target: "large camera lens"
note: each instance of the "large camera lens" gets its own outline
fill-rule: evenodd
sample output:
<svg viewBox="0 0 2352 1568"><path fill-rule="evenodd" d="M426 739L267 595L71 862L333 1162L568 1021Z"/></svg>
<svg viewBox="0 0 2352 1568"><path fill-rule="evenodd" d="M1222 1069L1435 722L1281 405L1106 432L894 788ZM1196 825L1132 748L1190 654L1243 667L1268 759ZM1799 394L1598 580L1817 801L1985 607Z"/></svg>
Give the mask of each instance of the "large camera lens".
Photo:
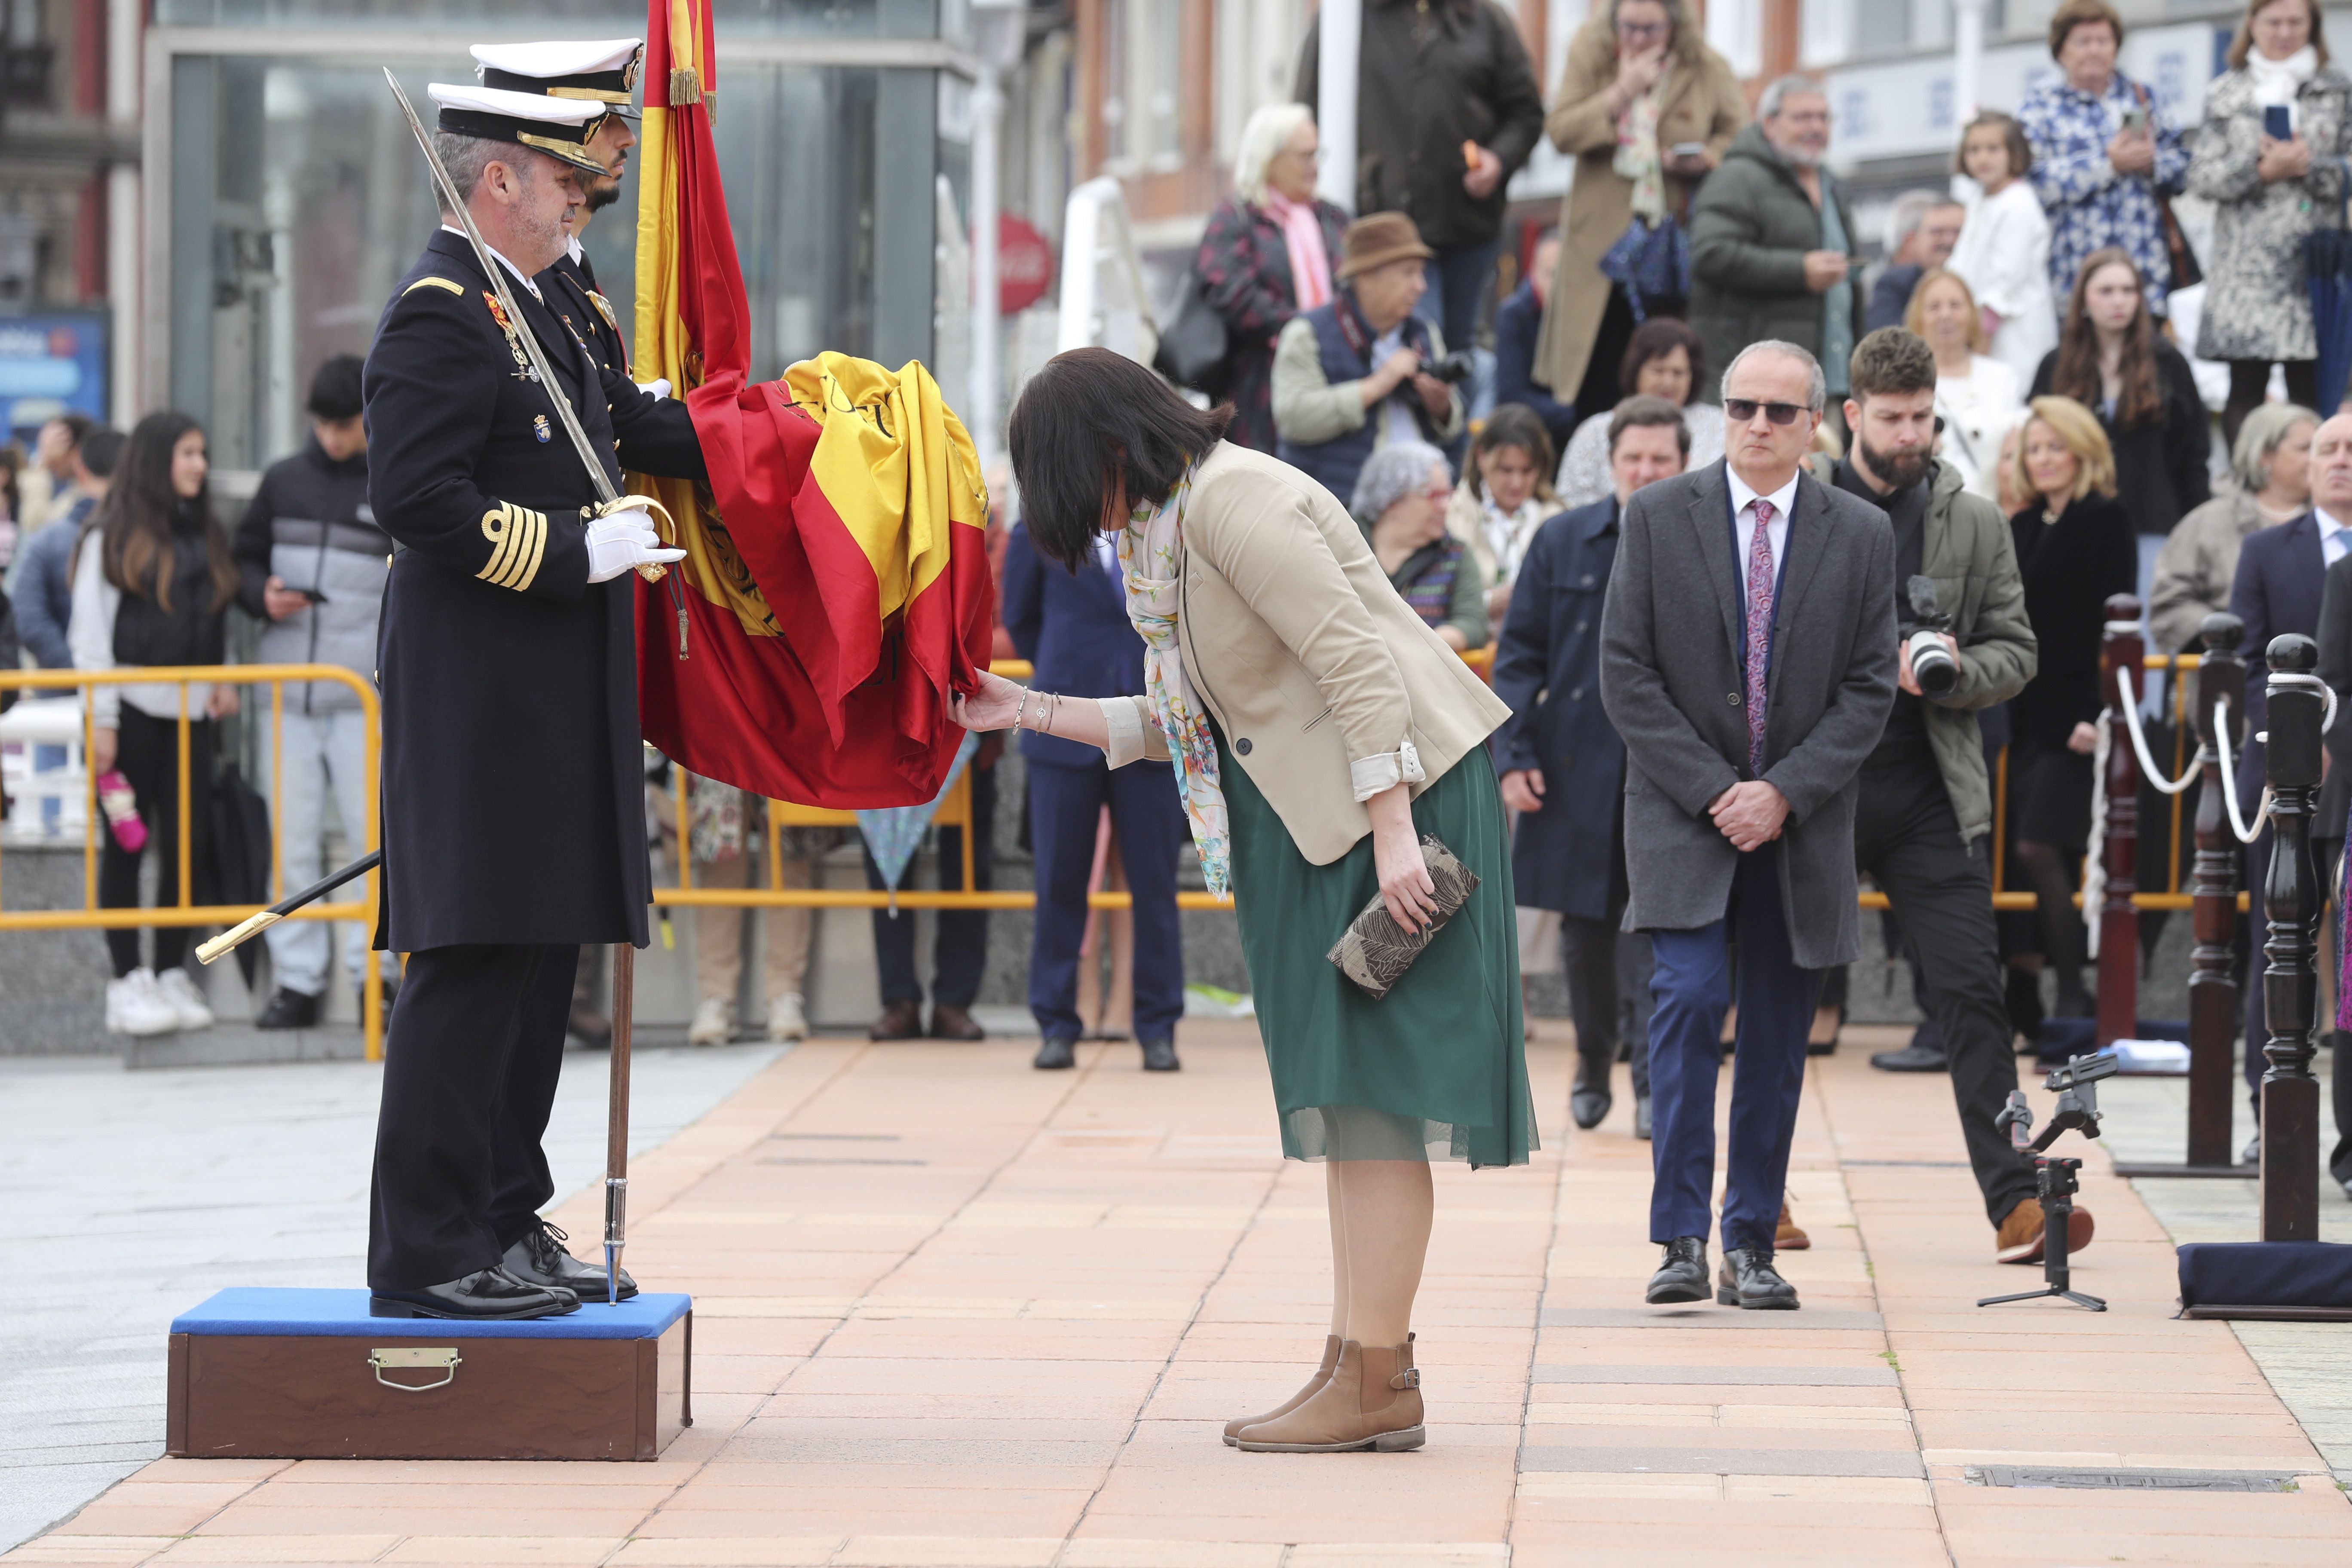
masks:
<svg viewBox="0 0 2352 1568"><path fill-rule="evenodd" d="M1923 695L1938 699L1948 696L1958 685L1959 675L1957 660L1937 633L1931 630L1921 630L1912 634L1907 641L1912 674Z"/></svg>

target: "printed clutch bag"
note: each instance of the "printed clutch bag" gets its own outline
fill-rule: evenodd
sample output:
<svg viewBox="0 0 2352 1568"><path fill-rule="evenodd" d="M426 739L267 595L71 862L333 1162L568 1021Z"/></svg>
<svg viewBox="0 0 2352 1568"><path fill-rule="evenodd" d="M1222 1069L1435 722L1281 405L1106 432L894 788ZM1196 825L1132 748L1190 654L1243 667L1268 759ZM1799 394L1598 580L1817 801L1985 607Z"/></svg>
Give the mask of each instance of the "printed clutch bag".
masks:
<svg viewBox="0 0 2352 1568"><path fill-rule="evenodd" d="M1326 956L1342 973L1375 1000L1384 999L1439 931L1463 906L1481 880L1433 836L1423 836L1421 848L1434 887L1437 910L1419 932L1404 931L1389 913L1383 899L1376 893Z"/></svg>

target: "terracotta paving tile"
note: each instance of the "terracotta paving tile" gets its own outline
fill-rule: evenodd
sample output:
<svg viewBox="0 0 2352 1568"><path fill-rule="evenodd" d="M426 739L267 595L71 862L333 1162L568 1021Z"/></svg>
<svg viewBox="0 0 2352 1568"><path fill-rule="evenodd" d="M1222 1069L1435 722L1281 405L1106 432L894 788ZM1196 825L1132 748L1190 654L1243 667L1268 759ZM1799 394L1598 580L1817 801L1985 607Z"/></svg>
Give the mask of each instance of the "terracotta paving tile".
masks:
<svg viewBox="0 0 2352 1568"><path fill-rule="evenodd" d="M2294 1495L2031 1490L1968 1485L1971 1464L2316 1468L2318 1456L2228 1326L2172 1321L2172 1249L2128 1185L2086 1166L2084 1195L2101 1228L2078 1278L2114 1300L2107 1315L1971 1305L2034 1276L1996 1265L1943 1083L1871 1072L1872 1030L1809 1067L1790 1169L1791 1205L1816 1246L1781 1259L1807 1302L1799 1315L1643 1307L1649 1149L1625 1135L1630 1102L1593 1134L1564 1125L1570 1032L1547 1021L1528 1059L1546 1148L1522 1171L1435 1171L1438 1221L1416 1315L1431 1444L1398 1456L1244 1456L1217 1440L1222 1421L1286 1397L1319 1352L1330 1288L1321 1171L1278 1163L1254 1026L1188 1023L1181 1081L1147 1080L1125 1052L1089 1047L1075 1075L1034 1075L1017 1039L973 1047L817 1040L793 1050L633 1170L633 1266L697 1292L697 1425L654 1464L160 1461L7 1561L131 1568L160 1563L637 1565L674 1568L1509 1568L1803 1563L1804 1568L2161 1563L2352 1563L2352 1502L2318 1475ZM911 1166L841 1164L879 1137ZM593 1191L559 1207L559 1222L595 1230Z"/></svg>

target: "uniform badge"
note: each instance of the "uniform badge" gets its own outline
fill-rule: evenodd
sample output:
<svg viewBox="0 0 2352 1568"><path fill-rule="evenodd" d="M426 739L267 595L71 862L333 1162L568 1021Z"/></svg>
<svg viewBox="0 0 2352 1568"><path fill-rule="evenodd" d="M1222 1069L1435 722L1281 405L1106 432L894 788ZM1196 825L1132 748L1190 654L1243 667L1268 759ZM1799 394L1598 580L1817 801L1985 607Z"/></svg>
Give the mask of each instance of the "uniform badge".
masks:
<svg viewBox="0 0 2352 1568"><path fill-rule="evenodd" d="M550 442L551 438L551 428L547 416L543 414L534 416L533 432L538 441L543 444Z"/></svg>

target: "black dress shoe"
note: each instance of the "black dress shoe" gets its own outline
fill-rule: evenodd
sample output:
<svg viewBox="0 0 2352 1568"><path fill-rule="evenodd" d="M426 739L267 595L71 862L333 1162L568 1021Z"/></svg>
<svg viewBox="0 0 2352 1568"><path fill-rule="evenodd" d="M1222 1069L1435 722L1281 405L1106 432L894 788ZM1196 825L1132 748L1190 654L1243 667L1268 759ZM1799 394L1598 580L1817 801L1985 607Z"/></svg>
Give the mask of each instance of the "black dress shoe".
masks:
<svg viewBox="0 0 2352 1568"><path fill-rule="evenodd" d="M1644 1300L1650 1304L1674 1304L1705 1301L1707 1292L1706 1246L1704 1237L1675 1237L1664 1244L1664 1261L1648 1284Z"/></svg>
<svg viewBox="0 0 2352 1568"><path fill-rule="evenodd" d="M1633 1135L1638 1140L1649 1141L1653 1138L1651 1106L1652 1102L1649 1096L1636 1097L1633 1123Z"/></svg>
<svg viewBox="0 0 2352 1568"><path fill-rule="evenodd" d="M1064 1037L1045 1037L1033 1061L1033 1068L1044 1070L1067 1069L1075 1066L1075 1038Z"/></svg>
<svg viewBox="0 0 2352 1568"><path fill-rule="evenodd" d="M1796 1310L1801 1306L1795 1288L1777 1273L1772 1265L1773 1254L1769 1247L1727 1247L1717 1280L1717 1300L1720 1305L1735 1305L1747 1310Z"/></svg>
<svg viewBox="0 0 2352 1568"><path fill-rule="evenodd" d="M264 1030L305 1029L316 1026L322 998L281 986L275 990L262 1012L255 1020L254 1027Z"/></svg>
<svg viewBox="0 0 2352 1568"><path fill-rule="evenodd" d="M1145 1039L1140 1042L1143 1071L1180 1071L1181 1065L1171 1038Z"/></svg>
<svg viewBox="0 0 2352 1568"><path fill-rule="evenodd" d="M562 1243L569 1239L566 1233L542 1220L506 1250L499 1265L508 1273L529 1284L571 1291L584 1301L608 1301L607 1278L601 1262L592 1263L572 1256ZM626 1300L637 1294L639 1289L625 1268L618 1275L618 1300Z"/></svg>
<svg viewBox="0 0 2352 1568"><path fill-rule="evenodd" d="M579 1310L581 1298L571 1289L525 1282L500 1267L492 1267L452 1281L412 1290L372 1290L371 1316L488 1321L528 1320L571 1313Z"/></svg>
<svg viewBox="0 0 2352 1568"><path fill-rule="evenodd" d="M1874 1053L1869 1059L1874 1068L1893 1072L1944 1072L1949 1069L1949 1060L1941 1049L1916 1044L1896 1050Z"/></svg>
<svg viewBox="0 0 2352 1568"><path fill-rule="evenodd" d="M1570 1105L1572 1120L1580 1130L1591 1130L1606 1118L1613 1103L1609 1073L1610 1063L1605 1060L1580 1057L1577 1079L1572 1089Z"/></svg>

